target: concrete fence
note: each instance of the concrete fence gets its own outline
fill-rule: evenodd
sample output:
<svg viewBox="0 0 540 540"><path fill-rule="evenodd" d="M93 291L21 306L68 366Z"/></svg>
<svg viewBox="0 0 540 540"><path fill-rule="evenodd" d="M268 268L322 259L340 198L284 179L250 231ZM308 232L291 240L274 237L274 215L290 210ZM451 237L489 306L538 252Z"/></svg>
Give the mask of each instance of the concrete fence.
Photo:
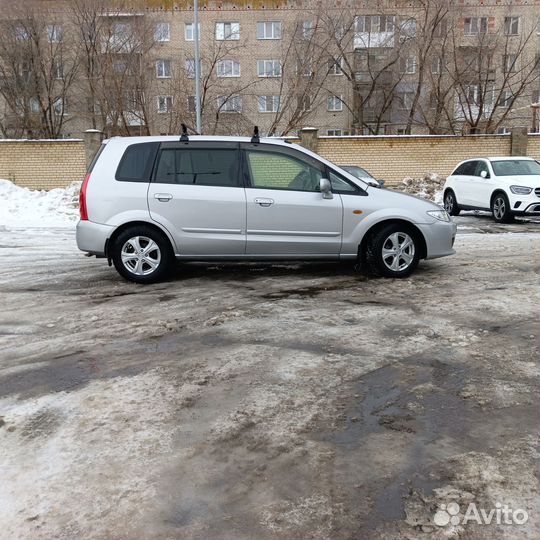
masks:
<svg viewBox="0 0 540 540"><path fill-rule="evenodd" d="M295 141L317 152L326 158L338 164L358 165L364 167L376 177L384 179L393 186L408 176L418 178L428 173L435 173L446 177L459 161L472 157L526 155L540 159L540 134L529 135L521 129L506 135L438 136L373 136L319 137L316 129L306 128L300 131L300 138ZM83 179L87 167L100 145L101 133L93 129L84 133L84 139L68 140L0 140L0 178L11 180L19 185L35 189L47 189L66 186L71 182Z"/></svg>

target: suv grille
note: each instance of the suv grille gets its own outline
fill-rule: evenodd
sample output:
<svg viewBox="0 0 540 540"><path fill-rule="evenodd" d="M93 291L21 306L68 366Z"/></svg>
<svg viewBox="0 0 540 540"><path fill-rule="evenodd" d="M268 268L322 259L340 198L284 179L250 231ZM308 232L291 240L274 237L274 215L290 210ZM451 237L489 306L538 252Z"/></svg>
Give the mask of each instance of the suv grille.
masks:
<svg viewBox="0 0 540 540"><path fill-rule="evenodd" d="M534 192L536 196L540 197L540 188L535 188Z"/></svg>

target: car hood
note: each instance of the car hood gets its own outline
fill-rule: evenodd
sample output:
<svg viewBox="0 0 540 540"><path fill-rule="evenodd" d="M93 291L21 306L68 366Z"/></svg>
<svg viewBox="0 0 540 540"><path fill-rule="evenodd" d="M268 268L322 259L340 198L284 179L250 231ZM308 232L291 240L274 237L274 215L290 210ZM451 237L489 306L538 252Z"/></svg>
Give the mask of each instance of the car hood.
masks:
<svg viewBox="0 0 540 540"><path fill-rule="evenodd" d="M511 176L500 176L496 178L499 180L504 181L506 185L517 185L534 188L540 187L540 175L515 175Z"/></svg>
<svg viewBox="0 0 540 540"><path fill-rule="evenodd" d="M385 202L398 207L404 205L411 206L420 211L421 210L427 211L432 210L440 210L442 207L431 201L421 197L390 189L380 190L376 188L370 187L369 190L371 194L373 191L382 192L385 196Z"/></svg>

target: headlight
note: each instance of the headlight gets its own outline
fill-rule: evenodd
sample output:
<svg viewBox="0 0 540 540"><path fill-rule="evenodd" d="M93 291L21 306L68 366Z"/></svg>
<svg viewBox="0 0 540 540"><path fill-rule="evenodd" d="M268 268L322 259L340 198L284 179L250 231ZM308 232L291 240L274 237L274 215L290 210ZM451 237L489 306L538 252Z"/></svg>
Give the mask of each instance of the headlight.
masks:
<svg viewBox="0 0 540 540"><path fill-rule="evenodd" d="M427 211L427 214L437 219L443 221L448 222L452 221L448 213L444 210L434 210L432 211Z"/></svg>
<svg viewBox="0 0 540 540"><path fill-rule="evenodd" d="M510 186L511 193L523 195L527 195L531 193L533 188L530 187L513 185L514 186Z"/></svg>

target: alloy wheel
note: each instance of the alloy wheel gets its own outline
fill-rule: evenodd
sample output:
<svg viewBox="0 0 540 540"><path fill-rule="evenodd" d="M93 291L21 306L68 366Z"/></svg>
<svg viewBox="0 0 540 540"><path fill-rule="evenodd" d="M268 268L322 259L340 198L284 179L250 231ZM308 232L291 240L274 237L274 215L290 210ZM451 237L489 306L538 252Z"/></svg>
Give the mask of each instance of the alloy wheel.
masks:
<svg viewBox="0 0 540 540"><path fill-rule="evenodd" d="M386 267L392 271L399 272L406 270L413 262L415 254L415 245L413 240L406 232L396 232L387 237L383 244L382 251L382 258Z"/></svg>
<svg viewBox="0 0 540 540"><path fill-rule="evenodd" d="M505 214L506 210L506 204L504 198L500 197L498 197L494 200L493 207L493 212L495 219L500 220L502 220Z"/></svg>
<svg viewBox="0 0 540 540"><path fill-rule="evenodd" d="M124 267L130 272L136 275L142 276L146 276L153 273L158 267L161 261L161 252L156 242L149 237L141 236L135 236L126 241L123 246L121 252L121 257Z"/></svg>

